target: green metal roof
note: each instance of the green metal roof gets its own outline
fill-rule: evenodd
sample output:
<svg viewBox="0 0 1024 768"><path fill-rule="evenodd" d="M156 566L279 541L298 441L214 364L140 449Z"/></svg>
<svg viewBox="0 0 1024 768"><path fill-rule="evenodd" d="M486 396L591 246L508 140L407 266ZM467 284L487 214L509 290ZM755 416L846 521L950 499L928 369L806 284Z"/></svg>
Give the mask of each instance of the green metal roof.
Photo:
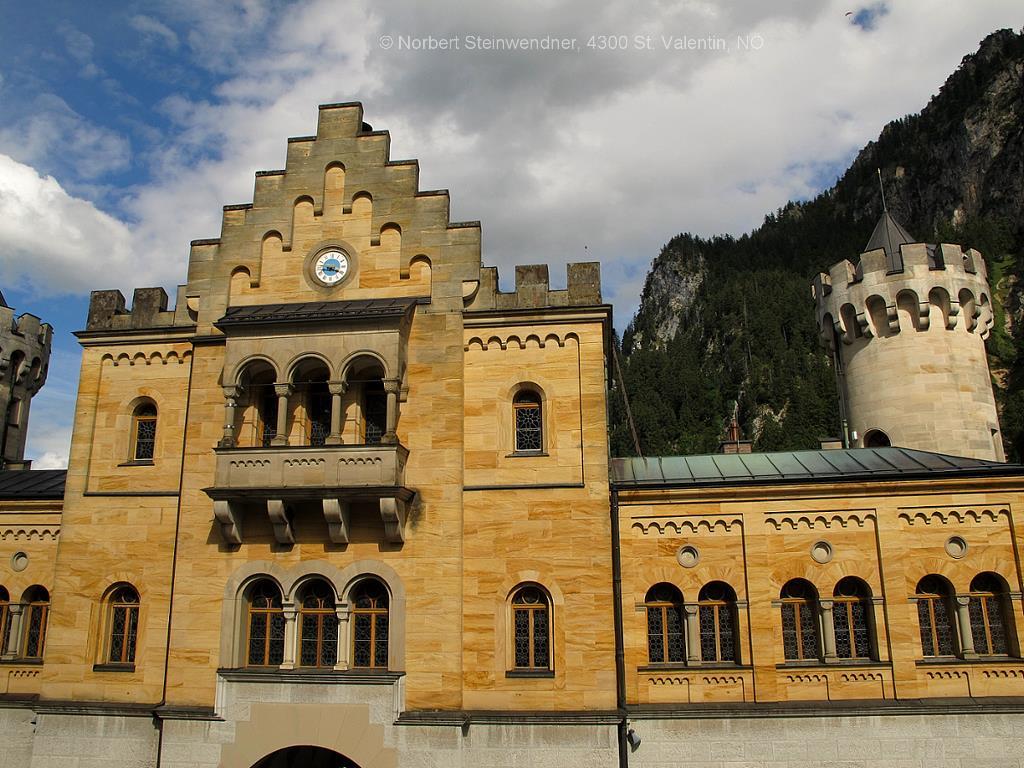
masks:
<svg viewBox="0 0 1024 768"><path fill-rule="evenodd" d="M613 485L624 488L669 486L674 487L726 486L780 483L856 481L902 478L907 479L939 478L945 476L1024 476L1024 466L948 455L897 447L833 450L817 450L740 454L728 454L612 459L611 475Z"/></svg>

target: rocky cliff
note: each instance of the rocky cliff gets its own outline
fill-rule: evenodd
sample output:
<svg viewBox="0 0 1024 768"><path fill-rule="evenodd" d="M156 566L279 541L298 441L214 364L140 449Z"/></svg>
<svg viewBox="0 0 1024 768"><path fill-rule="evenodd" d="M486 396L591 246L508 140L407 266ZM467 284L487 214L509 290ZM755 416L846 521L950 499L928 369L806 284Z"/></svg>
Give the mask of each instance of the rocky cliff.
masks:
<svg viewBox="0 0 1024 768"><path fill-rule="evenodd" d="M819 437L839 432L831 364L817 343L808 286L812 276L840 258L858 255L881 211L876 170L880 167L889 209L920 240L964 243L986 254L999 311L989 347L1009 456L1024 459L1024 314L1021 297L1024 242L1024 35L1003 29L984 39L977 52L966 57L921 113L892 122L865 147L834 186L809 202L787 204L747 236L703 238L684 233L673 238L654 261L643 291L640 309L622 338L624 377L645 454L712 451L737 400L741 425L759 450L813 448ZM623 456L634 452L620 397L613 398L613 448Z"/></svg>

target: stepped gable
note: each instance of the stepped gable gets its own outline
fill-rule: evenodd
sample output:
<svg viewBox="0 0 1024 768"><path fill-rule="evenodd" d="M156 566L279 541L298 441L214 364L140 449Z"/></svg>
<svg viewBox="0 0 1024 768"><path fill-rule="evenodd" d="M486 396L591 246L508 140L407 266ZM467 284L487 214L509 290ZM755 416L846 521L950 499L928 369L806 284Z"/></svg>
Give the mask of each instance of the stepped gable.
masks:
<svg viewBox="0 0 1024 768"><path fill-rule="evenodd" d="M187 285L179 287L176 308L168 310L166 294L159 288L137 289L131 310L118 290L93 292L87 331L101 331L196 326L197 333L213 333L230 305L381 298L430 298L431 311L492 310L569 306L600 303L600 273L598 263L570 264L567 289L549 291L546 265L517 267L515 292L499 292L496 268L481 267L481 229L478 221L452 222L448 190L419 190L419 161L390 159L390 133L372 130L364 121L361 103L321 105L316 135L289 138L284 169L256 171L252 203L224 205L220 237L191 241ZM353 275L337 288L325 288L308 277L310 261L320 249L339 246L353 257Z"/></svg>

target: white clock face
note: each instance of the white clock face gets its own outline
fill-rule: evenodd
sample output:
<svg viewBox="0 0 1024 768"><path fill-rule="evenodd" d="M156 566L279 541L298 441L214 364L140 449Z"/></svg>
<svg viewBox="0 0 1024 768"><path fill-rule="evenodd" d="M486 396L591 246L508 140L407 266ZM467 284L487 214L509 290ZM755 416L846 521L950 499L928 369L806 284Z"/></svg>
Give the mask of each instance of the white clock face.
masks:
<svg viewBox="0 0 1024 768"><path fill-rule="evenodd" d="M329 250L320 254L316 259L314 265L314 273L317 279L325 285L334 285L343 280L347 274L349 267L349 256L340 250Z"/></svg>

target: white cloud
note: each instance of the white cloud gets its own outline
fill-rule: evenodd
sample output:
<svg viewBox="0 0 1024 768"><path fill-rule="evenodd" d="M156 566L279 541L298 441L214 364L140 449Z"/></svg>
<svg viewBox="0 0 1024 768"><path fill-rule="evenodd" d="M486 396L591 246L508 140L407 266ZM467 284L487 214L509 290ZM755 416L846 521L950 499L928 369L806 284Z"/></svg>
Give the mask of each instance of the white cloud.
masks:
<svg viewBox="0 0 1024 768"><path fill-rule="evenodd" d="M115 284L109 287L128 286L133 280L133 267L137 261L131 245L131 233L124 223L97 209L91 202L71 196L53 177L40 175L34 168L18 162L9 156L0 154L0 282L27 281L39 295L58 295L64 293L83 293L95 288L99 276Z"/></svg>
<svg viewBox="0 0 1024 768"><path fill-rule="evenodd" d="M140 14L134 16L129 20L129 24L146 38L159 39L168 49L176 50L180 44L177 34L169 27L158 20L149 16Z"/></svg>

